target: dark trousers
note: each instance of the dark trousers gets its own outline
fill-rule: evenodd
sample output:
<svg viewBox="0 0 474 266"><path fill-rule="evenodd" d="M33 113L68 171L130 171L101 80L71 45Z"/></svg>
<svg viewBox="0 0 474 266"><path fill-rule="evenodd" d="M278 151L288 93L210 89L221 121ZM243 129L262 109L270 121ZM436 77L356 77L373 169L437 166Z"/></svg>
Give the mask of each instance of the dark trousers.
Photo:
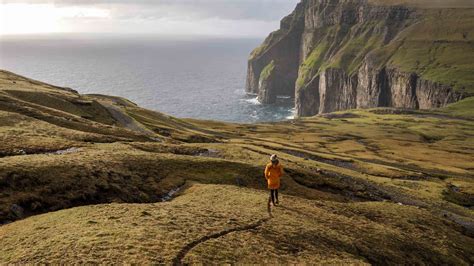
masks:
<svg viewBox="0 0 474 266"><path fill-rule="evenodd" d="M275 206L275 201L278 202L278 189L270 189L270 196L269 200L271 200L271 201Z"/></svg>

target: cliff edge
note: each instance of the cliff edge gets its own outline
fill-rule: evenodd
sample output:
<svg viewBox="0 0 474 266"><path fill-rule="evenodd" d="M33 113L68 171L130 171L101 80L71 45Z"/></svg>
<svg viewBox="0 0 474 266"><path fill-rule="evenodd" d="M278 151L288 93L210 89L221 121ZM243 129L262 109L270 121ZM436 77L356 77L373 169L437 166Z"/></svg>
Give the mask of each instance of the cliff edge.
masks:
<svg viewBox="0 0 474 266"><path fill-rule="evenodd" d="M428 2L420 0L412 1L363 0L302 0L291 14L282 20L280 29L270 34L260 47L256 48L250 55L246 85L246 92L257 94L261 103L274 103L278 96L294 96L297 116L311 116L316 114L356 108L389 107L417 109L428 109L442 107L474 94L474 3L459 1Z"/></svg>

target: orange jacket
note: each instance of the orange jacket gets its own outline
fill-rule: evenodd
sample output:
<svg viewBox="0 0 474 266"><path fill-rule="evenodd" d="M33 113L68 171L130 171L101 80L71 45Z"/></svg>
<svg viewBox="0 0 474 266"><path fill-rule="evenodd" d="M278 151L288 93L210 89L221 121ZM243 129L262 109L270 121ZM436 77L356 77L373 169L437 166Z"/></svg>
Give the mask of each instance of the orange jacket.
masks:
<svg viewBox="0 0 474 266"><path fill-rule="evenodd" d="M273 166L271 162L266 165L265 172L265 177L267 181L269 190L270 189L278 189L280 186L280 178L283 174L283 168L281 164L279 163L275 166Z"/></svg>

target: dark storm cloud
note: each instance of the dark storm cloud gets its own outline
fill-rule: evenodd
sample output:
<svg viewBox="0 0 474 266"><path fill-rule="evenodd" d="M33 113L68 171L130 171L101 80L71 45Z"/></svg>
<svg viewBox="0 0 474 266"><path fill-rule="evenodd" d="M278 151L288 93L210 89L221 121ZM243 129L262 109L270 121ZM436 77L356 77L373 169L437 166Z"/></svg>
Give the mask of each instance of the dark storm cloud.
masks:
<svg viewBox="0 0 474 266"><path fill-rule="evenodd" d="M199 19L214 18L236 20L261 20L266 21L279 20L293 9L299 0L133 0L105 0L101 1L75 0L64 0L60 1L48 0L3 0L2 3L28 3L32 4L53 3L57 6L94 6L107 8L113 11L116 17L124 19L129 18L156 19L170 17L176 17L194 19Z"/></svg>

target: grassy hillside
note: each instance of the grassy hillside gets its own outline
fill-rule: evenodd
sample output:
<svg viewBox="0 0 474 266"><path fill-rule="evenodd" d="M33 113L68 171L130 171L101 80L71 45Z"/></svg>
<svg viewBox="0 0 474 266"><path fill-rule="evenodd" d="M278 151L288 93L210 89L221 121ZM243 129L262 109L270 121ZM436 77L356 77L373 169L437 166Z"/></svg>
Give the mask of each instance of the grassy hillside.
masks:
<svg viewBox="0 0 474 266"><path fill-rule="evenodd" d="M403 206L388 202L338 203L327 201L308 201L298 197L282 196L283 205L275 209L271 219L265 207L266 195L263 191L219 185L193 185L171 202L148 204L110 204L80 207L32 217L0 228L0 237L3 244L0 248L0 262L33 263L181 263L300 263L350 263L365 264L369 263L398 264L426 263L441 264L462 264L472 258L472 239L452 229L442 219L432 215L429 211L410 206Z"/></svg>
<svg viewBox="0 0 474 266"><path fill-rule="evenodd" d="M465 99L461 101L450 105L440 110L442 112L457 116L473 119L474 119L474 107L473 109L474 103L474 97L470 97Z"/></svg>
<svg viewBox="0 0 474 266"><path fill-rule="evenodd" d="M424 11L425 19L407 29L400 35L398 40L391 44L394 50L389 60L389 65L393 65L407 72L414 72L420 74L423 78L444 84L451 85L456 89L465 91L469 93L474 93L474 47L473 43L474 39L474 8L461 11L457 9L435 10L437 9Z"/></svg>
<svg viewBox="0 0 474 266"><path fill-rule="evenodd" d="M400 5L417 7L430 9L431 8L474 8L474 3L469 0L369 0L368 2L372 4L381 5Z"/></svg>
<svg viewBox="0 0 474 266"><path fill-rule="evenodd" d="M472 159L474 155L474 121L471 115L474 102L468 99L440 110L414 111L391 109L356 110L276 123L238 124L175 118L142 108L122 98L99 95L80 95L69 89L52 86L1 70L0 75L0 189L0 223L10 223L0 227L0 263L71 262L151 262L155 263L188 262L313 262L473 264L474 188ZM265 183L262 173L269 156L275 152L281 157L286 170L281 190L282 207L272 209L273 219L267 213ZM179 187L182 193L170 202L160 203L167 193Z"/></svg>

